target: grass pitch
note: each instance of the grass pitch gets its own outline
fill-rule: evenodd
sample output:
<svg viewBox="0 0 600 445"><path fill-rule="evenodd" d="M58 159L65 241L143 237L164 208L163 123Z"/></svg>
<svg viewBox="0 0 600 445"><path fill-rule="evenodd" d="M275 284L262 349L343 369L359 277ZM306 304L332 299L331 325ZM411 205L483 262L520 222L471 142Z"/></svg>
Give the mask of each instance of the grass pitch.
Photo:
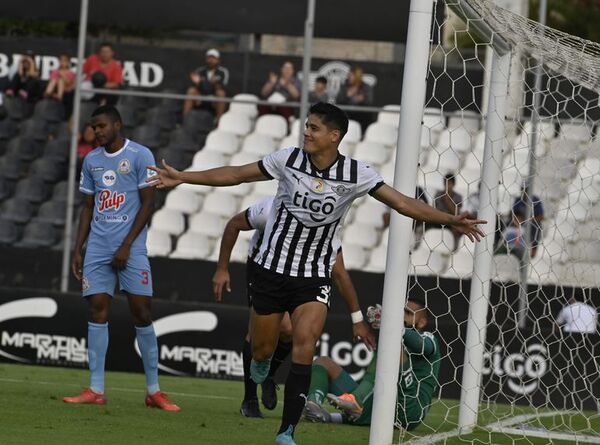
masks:
<svg viewBox="0 0 600 445"><path fill-rule="evenodd" d="M0 445L37 444L50 445L87 444L190 444L199 445L272 444L279 425L282 403L273 411L262 410L266 419L249 419L241 417L239 410L243 388L240 382L161 376L161 387L182 409L182 413L171 413L146 408L144 404L144 375L108 372L106 377L108 406L65 405L61 400L64 395L76 395L88 382L88 372L83 370L4 364L0 364ZM452 444L483 443L506 444L573 444L575 440L569 441L494 433L481 429L471 434L461 436L453 435L458 415L458 401L440 400L433 405L425 423L413 433L395 434L395 442L431 443L429 435L449 432L449 436L438 443ZM302 422L298 428L296 439L300 445L368 444L369 428L344 425L327 425ZM538 421L531 419L517 425L537 430L567 432L572 429L600 441L600 417L591 413L566 416L550 416ZM514 416L532 414L533 410L512 408L504 405L482 406L480 424L484 425Z"/></svg>

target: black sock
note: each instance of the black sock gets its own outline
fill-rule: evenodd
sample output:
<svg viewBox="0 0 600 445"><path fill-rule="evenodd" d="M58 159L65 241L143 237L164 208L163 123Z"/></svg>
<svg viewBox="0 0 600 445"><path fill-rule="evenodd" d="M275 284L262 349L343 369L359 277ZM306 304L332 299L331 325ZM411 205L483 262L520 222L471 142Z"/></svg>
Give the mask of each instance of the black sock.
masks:
<svg viewBox="0 0 600 445"><path fill-rule="evenodd" d="M243 344L243 350L242 348L244 375L244 400L257 400L257 385L251 378L250 371L250 367L252 358L252 354L251 345L249 341L245 340Z"/></svg>
<svg viewBox="0 0 600 445"><path fill-rule="evenodd" d="M292 342L285 342L279 341L276 349L272 357L271 365L268 376L272 378L275 374L277 370L290 353L292 348Z"/></svg>
<svg viewBox="0 0 600 445"><path fill-rule="evenodd" d="M284 396L284 405L281 425L278 434L286 431L291 426L295 427L299 421L304 408L309 390L311 377L311 365L292 363L285 385Z"/></svg>

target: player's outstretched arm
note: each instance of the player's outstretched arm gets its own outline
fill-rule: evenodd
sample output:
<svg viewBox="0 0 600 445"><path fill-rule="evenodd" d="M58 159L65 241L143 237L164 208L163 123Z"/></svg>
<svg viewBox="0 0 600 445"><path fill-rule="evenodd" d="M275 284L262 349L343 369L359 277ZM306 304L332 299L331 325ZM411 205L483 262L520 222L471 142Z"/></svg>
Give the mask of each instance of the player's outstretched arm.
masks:
<svg viewBox="0 0 600 445"><path fill-rule="evenodd" d="M345 302L350 313L360 313L361 311L356 290L348 273L345 267L342 252L338 252L336 262L332 271L332 279ZM363 341L370 350L376 349L376 340L373 333L365 321L362 320L352 325L353 335L355 340Z"/></svg>
<svg viewBox="0 0 600 445"><path fill-rule="evenodd" d="M389 186L384 184L375 191L373 195L376 199L392 208L401 214L412 218L418 220L430 223L453 226L459 232L467 236L471 241L480 240L484 235L483 231L477 227L480 224L487 224L485 220L470 219L467 213L463 213L458 215L453 215L443 212L416 199L407 196L401 193Z"/></svg>
<svg viewBox="0 0 600 445"><path fill-rule="evenodd" d="M86 194L84 199L81 213L79 219L79 224L76 242L72 258L71 268L73 273L77 280L81 281L82 277L82 273L83 259L82 254L83 246L90 232L90 225L92 220L94 205L94 195L88 195Z"/></svg>
<svg viewBox="0 0 600 445"><path fill-rule="evenodd" d="M253 163L240 166L230 166L222 167L201 171L179 171L167 164L163 158L162 162L163 168L152 166L146 168L158 173L145 181L158 188L170 188L185 183L197 185L218 186L231 186L243 183L261 181L272 179L267 177L260 169L258 163Z"/></svg>
<svg viewBox="0 0 600 445"><path fill-rule="evenodd" d="M414 354L420 354L426 356L428 356L434 353L436 348L435 342L430 337L431 334L427 334L423 335L418 332L412 328L407 328L404 332L403 339L404 345L406 349L410 352Z"/></svg>
<svg viewBox="0 0 600 445"><path fill-rule="evenodd" d="M245 212L240 212L229 220L224 230L221 242L217 265L217 269L212 279L214 296L216 301L221 301L224 288L231 293L229 266L231 254L237 240L240 231L253 230L249 224Z"/></svg>

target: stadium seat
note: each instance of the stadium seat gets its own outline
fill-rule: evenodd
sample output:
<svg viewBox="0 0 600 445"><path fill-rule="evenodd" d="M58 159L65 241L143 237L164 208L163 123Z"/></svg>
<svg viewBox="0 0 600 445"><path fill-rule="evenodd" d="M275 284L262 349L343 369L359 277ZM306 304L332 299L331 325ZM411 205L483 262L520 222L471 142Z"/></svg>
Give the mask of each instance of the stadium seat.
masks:
<svg viewBox="0 0 600 445"><path fill-rule="evenodd" d="M385 164L389 157L389 150L384 145L370 141L362 141L357 144L355 148L353 157L359 160L378 167L379 166Z"/></svg>
<svg viewBox="0 0 600 445"><path fill-rule="evenodd" d="M52 140L47 142L43 150L43 157L46 159L53 160L64 164L68 161L70 152L70 145L69 141L61 140Z"/></svg>
<svg viewBox="0 0 600 445"><path fill-rule="evenodd" d="M236 212L237 214L238 206L237 199L232 195L219 190L207 194L203 207L203 211L210 212L228 218L232 217Z"/></svg>
<svg viewBox="0 0 600 445"><path fill-rule="evenodd" d="M233 134L241 137L245 136L251 132L252 128L252 122L251 118L247 115L242 113L238 113L234 111L228 111L221 116L219 120L218 127L219 130Z"/></svg>
<svg viewBox="0 0 600 445"><path fill-rule="evenodd" d="M559 138L568 140L572 140L580 142L586 142L591 140L592 136L592 128L587 122L583 121L568 123L562 123L559 127Z"/></svg>
<svg viewBox="0 0 600 445"><path fill-rule="evenodd" d="M0 219L0 245L10 245L16 242L19 236L19 232L17 226L11 221Z"/></svg>
<svg viewBox="0 0 600 445"><path fill-rule="evenodd" d="M193 135L188 132L183 128L178 128L169 133L169 141L168 145L179 150L194 153L198 151L203 144L203 141L200 145L198 135Z"/></svg>
<svg viewBox="0 0 600 445"><path fill-rule="evenodd" d="M385 105L383 108L384 111L380 111L377 116L377 122L382 123L387 125L391 125L398 128L399 125L400 113L399 113L401 109L400 105Z"/></svg>
<svg viewBox="0 0 600 445"><path fill-rule="evenodd" d="M494 281L505 282L519 282L519 272L520 264L518 258L513 255L508 254L506 255L494 255L493 260L493 268L492 277Z"/></svg>
<svg viewBox="0 0 600 445"><path fill-rule="evenodd" d="M214 116L210 112L203 110L193 110L188 113L184 115L183 122L183 128L192 135L200 133L207 133L214 128Z"/></svg>
<svg viewBox="0 0 600 445"><path fill-rule="evenodd" d="M209 151L218 152L227 155L232 155L238 152L240 141L237 135L233 133L225 131L221 129L216 129L209 133L204 146L203 151Z"/></svg>
<svg viewBox="0 0 600 445"><path fill-rule="evenodd" d="M231 157L229 165L235 166L239 166L251 163L258 162L262 157L261 155L250 152L246 152L242 150L241 152L237 153Z"/></svg>
<svg viewBox="0 0 600 445"><path fill-rule="evenodd" d="M211 191L214 188L211 186L197 185L187 184L182 184L178 186L178 189L190 191L200 194L205 194ZM194 171L207 169L205 167L197 166L191 165L193 166L183 171ZM207 168L213 168L212 166ZM198 152L201 153L203 152Z"/></svg>
<svg viewBox="0 0 600 445"><path fill-rule="evenodd" d="M256 122L255 129L255 133L263 134L271 137L276 140L280 140L285 137L288 131L288 125L286 120L282 116L270 114L268 114L259 117Z"/></svg>
<svg viewBox="0 0 600 445"><path fill-rule="evenodd" d="M266 196L273 196L277 193L278 185L278 181L272 180L266 181L260 181L255 183L254 193Z"/></svg>
<svg viewBox="0 0 600 445"><path fill-rule="evenodd" d="M461 161L460 155L456 152L448 148L443 149L441 148L436 148L431 151L423 168L425 172L437 171L442 175L456 172L460 169ZM440 182L440 188L443 182Z"/></svg>
<svg viewBox="0 0 600 445"><path fill-rule="evenodd" d="M384 224L383 215L388 212L387 206L373 199L365 200L361 205L359 205L356 211L354 220L358 223L370 226L378 229L382 229Z"/></svg>
<svg viewBox="0 0 600 445"><path fill-rule="evenodd" d="M18 121L25 119L31 115L33 110L31 106L25 101L19 97L9 97L3 96L3 105L5 106L8 116L12 119Z"/></svg>
<svg viewBox="0 0 600 445"><path fill-rule="evenodd" d="M41 205L35 218L36 221L45 222L52 224L56 226L60 226L64 225L65 221L66 213L66 201L59 201L51 200L45 202Z"/></svg>
<svg viewBox="0 0 600 445"><path fill-rule="evenodd" d="M431 228L431 229L426 230L423 236L422 243L427 249L432 250L438 250L446 252L450 249L451 251L454 247L454 236L450 230L446 229Z"/></svg>
<svg viewBox="0 0 600 445"><path fill-rule="evenodd" d="M193 156L192 154L184 151L169 147L158 149L155 155L155 159L158 165L162 165L162 160L164 159L170 165L178 170L183 170L189 167L191 163Z"/></svg>
<svg viewBox="0 0 600 445"><path fill-rule="evenodd" d="M462 128L470 132L475 133L479 131L480 125L482 119L481 115L477 112L469 110L458 110L451 113L448 118L448 128L453 129Z"/></svg>
<svg viewBox="0 0 600 445"><path fill-rule="evenodd" d="M367 260L367 254L364 248L358 245L352 244L344 244L342 249L344 257L344 264L346 269L353 270L360 270L366 264Z"/></svg>
<svg viewBox="0 0 600 445"><path fill-rule="evenodd" d="M302 130L303 133L304 128L301 128L301 124L300 119L294 119L292 123L290 125L290 132L288 136L289 137L295 137L296 140L298 140L298 136L299 136Z"/></svg>
<svg viewBox="0 0 600 445"><path fill-rule="evenodd" d="M260 194L255 191L249 195L245 196L242 200L241 204L239 208L240 211L244 211L248 208L257 203L263 200L268 198L272 198L273 197L272 193L271 195Z"/></svg>
<svg viewBox="0 0 600 445"><path fill-rule="evenodd" d="M168 193L165 202L165 208L183 213L183 214L188 215L195 213L200 209L203 199L201 195L188 190L176 188Z"/></svg>
<svg viewBox="0 0 600 445"><path fill-rule="evenodd" d="M1 120L0 121L0 140L8 140L17 135L18 131L18 126L14 120L6 118Z"/></svg>
<svg viewBox="0 0 600 445"><path fill-rule="evenodd" d="M357 144L361 140L362 136L362 130L360 125L357 121L350 119L348 123L348 130L346 134L343 139L344 142L352 144Z"/></svg>
<svg viewBox="0 0 600 445"><path fill-rule="evenodd" d="M229 107L229 111L232 112L244 114L251 119L255 119L258 114L258 109L256 105L257 104L249 103L232 102ZM254 102L258 101L258 97L254 95L250 94L237 94L232 98L235 100L241 100L250 102Z"/></svg>
<svg viewBox="0 0 600 445"><path fill-rule="evenodd" d="M346 244L353 244L368 249L374 248L377 244L378 240L378 232L373 226L359 223L355 223L348 225L344 228L342 243L345 247Z"/></svg>
<svg viewBox="0 0 600 445"><path fill-rule="evenodd" d="M47 122L55 123L63 121L65 118L65 109L63 103L55 100L48 99L44 99L37 102L34 108L34 118L38 118L43 120Z"/></svg>
<svg viewBox="0 0 600 445"><path fill-rule="evenodd" d="M368 127L365 134L364 141L368 141L378 143L390 147L395 147L397 142L398 133L398 129L392 125L379 122L375 122Z"/></svg>
<svg viewBox="0 0 600 445"><path fill-rule="evenodd" d="M211 241L204 235L192 232L187 232L178 239L176 249L170 256L171 258L188 259L206 259L211 253L213 245Z"/></svg>
<svg viewBox="0 0 600 445"><path fill-rule="evenodd" d="M168 256L172 249L171 242L171 237L169 233L157 230L149 229L147 235L147 239L146 244L148 252L148 256L152 257L163 256L161 257Z"/></svg>
<svg viewBox="0 0 600 445"><path fill-rule="evenodd" d="M192 170L203 170L220 167L227 165L226 159L223 153L207 150L203 150L196 153L193 158L192 163Z"/></svg>
<svg viewBox="0 0 600 445"><path fill-rule="evenodd" d="M410 260L410 266L409 270L412 270L412 273L416 275L422 275L426 276L433 275L442 275L447 271L449 263L449 257L440 252L431 250L422 242L416 250L411 253Z"/></svg>
<svg viewBox="0 0 600 445"><path fill-rule="evenodd" d="M245 153L251 153L260 156L261 158L266 155L271 153L276 150L276 145L275 141L271 136L263 134L257 133L252 133L245 138L243 142L241 151Z"/></svg>
<svg viewBox="0 0 600 445"><path fill-rule="evenodd" d="M395 162L390 161L384 164L379 171L380 174L383 178L386 184L393 186L394 177L395 171Z"/></svg>
<svg viewBox="0 0 600 445"><path fill-rule="evenodd" d="M436 148L440 152L450 149L456 153L466 153L470 151L472 143L471 134L464 127L460 127L452 129L444 130L440 133Z"/></svg>
<svg viewBox="0 0 600 445"><path fill-rule="evenodd" d="M248 257L249 239L238 239L232 251L230 260L233 262L244 263L247 261ZM214 253L217 254L217 258L218 260L218 255L220 248L220 239L215 246ZM248 233L253 233L253 231L248 231Z"/></svg>
<svg viewBox="0 0 600 445"><path fill-rule="evenodd" d="M0 218L12 221L18 224L26 224L31 218L34 211L33 205L27 200L13 197L5 201L0 207Z"/></svg>
<svg viewBox="0 0 600 445"><path fill-rule="evenodd" d="M151 222L151 228L154 230L159 230L164 231L172 235L180 235L185 229L185 219L182 213L174 210L163 208L154 213Z"/></svg>
<svg viewBox="0 0 600 445"><path fill-rule="evenodd" d="M131 129L140 125L142 121L140 112L137 108L130 105L124 104L119 104L117 107L121 116L122 121L123 125L126 129Z"/></svg>
<svg viewBox="0 0 600 445"><path fill-rule="evenodd" d="M16 186L15 194L15 198L18 198L26 200L32 203L39 203L43 201L48 197L50 190L43 180L35 176L30 176L18 182Z"/></svg>
<svg viewBox="0 0 600 445"><path fill-rule="evenodd" d="M66 164L57 162L55 160L42 157L36 160L31 164L29 172L32 176L39 178L45 182L53 184L64 178L66 175Z"/></svg>
<svg viewBox="0 0 600 445"><path fill-rule="evenodd" d="M36 158L40 155L42 151L41 144L33 139L28 137L20 136L10 140L7 146L7 154L11 154L23 161L29 162Z"/></svg>
<svg viewBox="0 0 600 445"><path fill-rule="evenodd" d="M369 260L365 268L366 271L377 273L381 273L385 271L386 266L387 254L387 246L381 245L372 250Z"/></svg>
<svg viewBox="0 0 600 445"><path fill-rule="evenodd" d="M12 195L14 190L14 182L0 176L0 202L6 199Z"/></svg>
<svg viewBox="0 0 600 445"><path fill-rule="evenodd" d="M283 149L292 147L296 147L300 144L298 144L299 140L299 136L291 134L283 138L279 144L279 149Z"/></svg>
<svg viewBox="0 0 600 445"><path fill-rule="evenodd" d="M175 112L166 107L159 106L147 110L144 122L146 125L155 126L162 130L170 131L176 128L177 121L177 117Z"/></svg>
<svg viewBox="0 0 600 445"><path fill-rule="evenodd" d="M230 194L236 197L242 198L242 197L246 196L252 192L254 188L254 183L243 183L238 185L220 188L220 190L228 194Z"/></svg>
<svg viewBox="0 0 600 445"><path fill-rule="evenodd" d="M32 221L25 227L22 240L14 244L16 247L31 248L51 247L57 242L57 235L55 229L51 223L36 221Z"/></svg>
<svg viewBox="0 0 600 445"><path fill-rule="evenodd" d="M82 132L87 124L91 121L91 115L96 108L97 108L97 104L95 102L87 101L82 101L80 107L80 115L79 132Z"/></svg>
<svg viewBox="0 0 600 445"><path fill-rule="evenodd" d="M155 150L164 145L162 139L160 130L157 126L151 125L143 125L136 127L133 131L132 139L137 142L151 149Z"/></svg>
<svg viewBox="0 0 600 445"><path fill-rule="evenodd" d="M65 180L58 183L54 186L54 190L52 196L52 201L62 201L66 202L68 193L68 181ZM74 202L76 206L80 204L84 195L78 191L78 184L77 182L74 197Z"/></svg>
<svg viewBox="0 0 600 445"><path fill-rule="evenodd" d="M206 211L202 211L191 216L189 220L189 231L196 233L201 234L210 238L219 238L223 233L226 222L229 219L219 215ZM234 216L233 212L230 217Z"/></svg>
<svg viewBox="0 0 600 445"><path fill-rule="evenodd" d="M430 129L435 132L440 132L446 128L446 117L440 109L436 108L425 108L422 119L422 125Z"/></svg>

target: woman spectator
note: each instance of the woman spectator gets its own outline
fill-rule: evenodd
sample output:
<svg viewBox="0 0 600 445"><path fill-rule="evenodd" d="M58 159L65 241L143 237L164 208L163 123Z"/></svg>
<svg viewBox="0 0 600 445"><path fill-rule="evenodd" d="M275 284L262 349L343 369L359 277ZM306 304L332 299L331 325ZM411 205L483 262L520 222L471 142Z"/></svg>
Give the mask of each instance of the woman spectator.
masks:
<svg viewBox="0 0 600 445"><path fill-rule="evenodd" d="M336 104L341 105L366 106L373 104L373 93L372 88L363 81L363 69L355 65L352 69L343 85L341 86L336 99ZM349 111L347 113L349 118L358 121L361 125L363 133L365 132L367 127L373 120L372 114L363 112Z"/></svg>
<svg viewBox="0 0 600 445"><path fill-rule="evenodd" d="M51 72L49 81L44 94L45 97L54 99L64 104L67 115L67 117L71 115L76 75L71 69L71 59L69 55L64 53L59 56L59 68Z"/></svg>
<svg viewBox="0 0 600 445"><path fill-rule="evenodd" d="M289 61L285 61L282 66L279 75L273 72L270 72L269 79L262 88L261 93L262 97L274 103L289 102L298 101L300 97L301 85L295 74L294 65ZM274 106L263 106L259 108L262 114L272 113L281 115L288 119L294 115L294 109L290 107Z"/></svg>
<svg viewBox="0 0 600 445"><path fill-rule="evenodd" d="M28 54L22 56L19 62L18 70L10 80L9 84L5 91L6 96L10 97L19 96L31 104L35 103L42 96L39 72L36 67L35 61L31 52L26 53Z"/></svg>

